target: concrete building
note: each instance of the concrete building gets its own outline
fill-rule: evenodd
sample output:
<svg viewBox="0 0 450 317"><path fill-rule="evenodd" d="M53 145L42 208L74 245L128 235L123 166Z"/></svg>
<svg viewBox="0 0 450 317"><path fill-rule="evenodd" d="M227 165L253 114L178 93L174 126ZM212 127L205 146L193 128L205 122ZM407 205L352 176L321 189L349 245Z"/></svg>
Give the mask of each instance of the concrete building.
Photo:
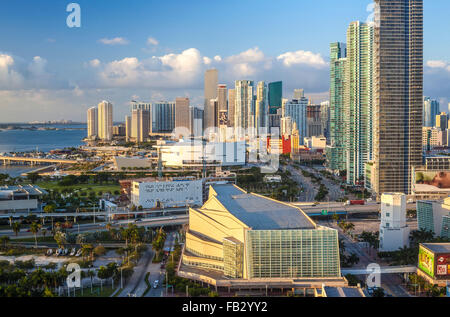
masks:
<svg viewBox="0 0 450 317"><path fill-rule="evenodd" d="M235 123L235 89L229 89L228 92L228 127L233 127L234 129Z"/></svg>
<svg viewBox="0 0 450 317"><path fill-rule="evenodd" d="M217 116L215 113L215 109L211 109L211 100L217 98L218 76L218 69L210 69L205 72L204 81L204 129L211 127L216 127L215 123Z"/></svg>
<svg viewBox="0 0 450 317"><path fill-rule="evenodd" d="M96 107L93 107L88 109L87 114L87 138L90 139L95 139L98 135L98 112Z"/></svg>
<svg viewBox="0 0 450 317"><path fill-rule="evenodd" d="M107 101L103 101L98 104L98 136L100 140L107 141L111 141L113 136L113 108L112 104Z"/></svg>
<svg viewBox="0 0 450 317"><path fill-rule="evenodd" d="M304 144L307 148L315 150L324 150L326 147L327 139L323 136L314 136L310 137L304 138Z"/></svg>
<svg viewBox="0 0 450 317"><path fill-rule="evenodd" d="M41 201L42 197L48 193L46 191L37 186L31 185L20 185L18 186L0 186L0 214L8 214L20 212L42 212Z"/></svg>
<svg viewBox="0 0 450 317"><path fill-rule="evenodd" d="M307 112L308 102L307 98L303 97L300 99L296 99L287 102L283 104L282 113L282 118L287 117L291 117L292 125L295 123L297 127L299 135L300 142L303 142L304 137L307 137Z"/></svg>
<svg viewBox="0 0 450 317"><path fill-rule="evenodd" d="M320 110L321 106L317 105L309 104L306 111L307 113L307 137L318 136L324 135L323 134L321 120Z"/></svg>
<svg viewBox="0 0 450 317"><path fill-rule="evenodd" d="M441 130L445 130L448 129L448 119L449 121L447 114L444 112L439 113L441 114L436 115L436 128Z"/></svg>
<svg viewBox="0 0 450 317"><path fill-rule="evenodd" d="M199 137L203 136L203 122L204 110L199 108L195 106L191 106L190 109L190 118L189 116L190 123L189 130L190 128L191 135L195 137Z"/></svg>
<svg viewBox="0 0 450 317"><path fill-rule="evenodd" d="M304 97L305 97L304 94L304 89L294 89L294 93L293 98L294 99L298 100Z"/></svg>
<svg viewBox="0 0 450 317"><path fill-rule="evenodd" d="M125 124L126 136L126 140L127 142L130 141L131 137L132 129L132 120L131 116L125 116Z"/></svg>
<svg viewBox="0 0 450 317"><path fill-rule="evenodd" d="M132 111L132 115L131 122L132 120L131 129L131 137L135 142L140 143L148 141L150 130L150 111L143 109L136 109Z"/></svg>
<svg viewBox="0 0 450 317"><path fill-rule="evenodd" d="M266 83L262 81L257 84L256 98L255 109L255 128L257 129L257 133L259 133L259 129L263 129L268 127L268 116L269 112L268 105L268 91Z"/></svg>
<svg viewBox="0 0 450 317"><path fill-rule="evenodd" d="M246 192L235 185L214 185L210 187L208 200L200 208L190 208L189 217L189 228L186 234L186 241L182 259L182 266L178 272L180 276L207 281L211 284L245 283L251 288L260 283L272 288L274 284L282 285L302 282L308 284L316 282L326 283L326 281L335 282L341 279L337 230L319 226L297 207L262 196Z"/></svg>
<svg viewBox="0 0 450 317"><path fill-rule="evenodd" d="M375 15L375 31L374 38L375 46L374 97L375 121L374 156L375 168L374 189L378 197L387 192L397 192L410 194L411 188L411 167L422 164L422 146L421 137L422 133L423 97L423 0L374 0L380 13Z"/></svg>
<svg viewBox="0 0 450 317"><path fill-rule="evenodd" d="M234 121L235 125L235 132L236 136L239 141L244 139L247 135L248 129L252 127L254 123L254 82L247 80L237 80L235 83L235 117Z"/></svg>
<svg viewBox="0 0 450 317"><path fill-rule="evenodd" d="M430 231L436 236L450 239L450 197L439 201L417 201L417 213L418 229L421 230Z"/></svg>
<svg viewBox="0 0 450 317"><path fill-rule="evenodd" d="M189 98L181 97L177 98L176 97L175 106L175 128L180 129L184 129L190 133L190 102Z"/></svg>
<svg viewBox="0 0 450 317"><path fill-rule="evenodd" d="M329 101L325 101L320 104L320 113L321 119L320 117L322 128L323 134L328 140L330 136L330 105Z"/></svg>
<svg viewBox="0 0 450 317"><path fill-rule="evenodd" d="M379 250L382 252L396 251L401 248L405 247L409 247L409 237L410 229L406 223L406 195L402 193L384 193L381 197L381 213L380 236L380 245Z"/></svg>
<svg viewBox="0 0 450 317"><path fill-rule="evenodd" d="M203 204L203 193L202 180L197 180L178 178L173 178L161 180L151 178L132 180L131 201L135 206L141 206L144 208L153 208L157 206L170 207L199 206Z"/></svg>
<svg viewBox="0 0 450 317"><path fill-rule="evenodd" d="M442 287L449 287L450 283L450 243L421 243L419 246L419 254L417 274L427 280L430 284Z"/></svg>

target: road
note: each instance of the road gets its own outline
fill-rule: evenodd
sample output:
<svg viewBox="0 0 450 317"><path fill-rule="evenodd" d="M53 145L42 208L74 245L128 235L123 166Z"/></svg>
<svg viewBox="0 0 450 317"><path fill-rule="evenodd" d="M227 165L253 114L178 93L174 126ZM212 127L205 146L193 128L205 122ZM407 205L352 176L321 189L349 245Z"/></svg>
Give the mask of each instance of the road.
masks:
<svg viewBox="0 0 450 317"><path fill-rule="evenodd" d="M119 221L111 226L118 227L127 225L130 223L136 224L139 227L158 227L172 225L180 225L187 224L189 219L188 215L178 215L180 216L164 217L158 217L143 219L140 221L136 222L133 220L129 220ZM74 233L82 233L100 231L106 231L106 222L101 222L103 223L89 224L77 225L75 224L73 228L67 230L67 232ZM33 238L34 236L31 232L27 232L26 230L22 229L16 237L11 228L6 230L0 230L0 236L9 236L12 240L16 238ZM42 232L36 236L43 237ZM47 235L51 234L49 231Z"/></svg>
<svg viewBox="0 0 450 317"><path fill-rule="evenodd" d="M321 178L322 180L321 179L322 184L326 186L329 192L326 198L330 201L336 201L343 197L344 197L343 191L341 190L340 185L341 185L337 180L333 181L322 175L317 169L308 167L306 166L302 166L302 170L303 169L308 172L313 174L317 177Z"/></svg>
<svg viewBox="0 0 450 317"><path fill-rule="evenodd" d="M318 192L318 190L314 184L312 182L310 178L304 177L301 171L300 171L290 165L285 168L291 173L291 177L298 185L303 187L303 192L301 192L298 198L299 201L304 202L311 202L315 201L315 198Z"/></svg>
<svg viewBox="0 0 450 317"><path fill-rule="evenodd" d="M123 291L116 297L141 297L147 288L147 284L145 282L145 275L148 270L150 265L152 264L152 260L155 254L150 248L143 254L143 255L136 266L134 268L134 272L124 287Z"/></svg>

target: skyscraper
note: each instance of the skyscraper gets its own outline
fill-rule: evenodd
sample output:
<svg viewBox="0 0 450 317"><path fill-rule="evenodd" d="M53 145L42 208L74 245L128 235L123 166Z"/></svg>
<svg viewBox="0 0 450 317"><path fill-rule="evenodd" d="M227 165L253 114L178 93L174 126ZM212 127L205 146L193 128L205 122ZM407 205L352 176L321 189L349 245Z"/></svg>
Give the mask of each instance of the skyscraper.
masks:
<svg viewBox="0 0 450 317"><path fill-rule="evenodd" d="M293 99L296 100L298 100L304 97L304 89L295 89L294 91L294 95Z"/></svg>
<svg viewBox="0 0 450 317"><path fill-rule="evenodd" d="M136 109L132 111L131 137L137 142L140 143L144 142L148 139L150 130L150 111L145 109Z"/></svg>
<svg viewBox="0 0 450 317"><path fill-rule="evenodd" d="M132 126L131 116L126 116L125 119L125 124L126 136L126 140L127 142L130 141L131 136Z"/></svg>
<svg viewBox="0 0 450 317"><path fill-rule="evenodd" d="M254 85L253 81L245 80L237 80L235 83L235 110L234 121L236 130L235 133L238 138L241 139L245 136L249 127L251 127L253 122L252 117L252 111L254 107L254 101L253 97L254 93Z"/></svg>
<svg viewBox="0 0 450 317"><path fill-rule="evenodd" d="M267 127L268 115L268 110L267 103L268 93L266 83L262 81L257 84L257 89L255 109L255 127L259 133L259 128L263 128Z"/></svg>
<svg viewBox="0 0 450 317"><path fill-rule="evenodd" d="M268 87L269 91L268 95L269 97L269 113L272 114L277 114L277 110L281 108L282 104L282 81L277 81L279 82L275 82L269 83Z"/></svg>
<svg viewBox="0 0 450 317"><path fill-rule="evenodd" d="M375 137L374 148L375 176L371 181L378 196L386 192L396 192L410 194L411 174L412 166L422 165L422 139L423 75L423 0L375 0L378 12L375 16L375 87L374 91L375 109Z"/></svg>
<svg viewBox="0 0 450 317"><path fill-rule="evenodd" d="M189 108L190 106L190 102L189 98L179 97L180 98L176 98L175 105L175 127L178 128L184 128L188 130L190 129L190 122L189 118L190 112Z"/></svg>
<svg viewBox="0 0 450 317"><path fill-rule="evenodd" d="M345 70L347 59L346 44L337 42L330 45L330 127L330 145L327 149L327 163L329 168L333 170L345 170L346 166L345 161L345 152L344 129L345 125L344 108L344 96Z"/></svg>
<svg viewBox="0 0 450 317"><path fill-rule="evenodd" d="M96 138L98 135L98 112L96 107L92 107L88 109L87 114L87 138L92 139Z"/></svg>
<svg viewBox="0 0 450 317"><path fill-rule="evenodd" d="M321 105L315 105L310 103L307 107L307 137L317 136L321 136L323 135L322 128L320 112Z"/></svg>
<svg viewBox="0 0 450 317"><path fill-rule="evenodd" d="M151 128L151 132L156 134L161 133L172 133L175 126L175 102L158 102L152 104L151 122L152 122Z"/></svg>
<svg viewBox="0 0 450 317"><path fill-rule="evenodd" d="M229 89L228 92L228 127L234 127L235 111L235 89Z"/></svg>
<svg viewBox="0 0 450 317"><path fill-rule="evenodd" d="M214 114L215 113L214 109L210 109L211 104L211 100L217 98L218 74L218 69L210 69L205 72L204 81L204 129L215 126L215 122L216 118Z"/></svg>
<svg viewBox="0 0 450 317"><path fill-rule="evenodd" d="M346 75L344 94L345 133L346 159L347 183L355 185L364 179L365 164L372 159L373 143L373 72L374 65L373 52L373 42L374 31L373 26L357 21L350 24L347 33L347 50Z"/></svg>
<svg viewBox="0 0 450 317"><path fill-rule="evenodd" d="M436 116L440 113L440 109L439 102L436 100L429 97L424 97L423 112L423 126L426 127L432 127L436 126Z"/></svg>
<svg viewBox="0 0 450 317"><path fill-rule="evenodd" d="M282 117L290 117L292 121L292 127L296 126L299 136L299 141L302 145L304 139L307 135L307 116L308 98L303 97L298 100L295 99L291 101L285 102L283 106ZM298 146L299 144L295 144Z"/></svg>
<svg viewBox="0 0 450 317"><path fill-rule="evenodd" d="M228 92L227 87L225 84L219 84L217 88L217 116L218 116L216 120L218 128L219 128L219 133L222 140L224 140L226 136L226 134L228 123L229 118L228 107L227 96Z"/></svg>
<svg viewBox="0 0 450 317"><path fill-rule="evenodd" d="M112 104L107 101L103 101L98 104L98 137L102 140L108 141L112 140L113 132L113 111Z"/></svg>
<svg viewBox="0 0 450 317"><path fill-rule="evenodd" d="M436 124L435 126L442 131L447 129L448 127L448 120L449 120L447 115L445 112L439 113L441 114L436 115Z"/></svg>
<svg viewBox="0 0 450 317"><path fill-rule="evenodd" d="M327 139L329 142L330 132L330 105L329 101L325 101L320 104L320 112L321 118L322 130L324 135Z"/></svg>

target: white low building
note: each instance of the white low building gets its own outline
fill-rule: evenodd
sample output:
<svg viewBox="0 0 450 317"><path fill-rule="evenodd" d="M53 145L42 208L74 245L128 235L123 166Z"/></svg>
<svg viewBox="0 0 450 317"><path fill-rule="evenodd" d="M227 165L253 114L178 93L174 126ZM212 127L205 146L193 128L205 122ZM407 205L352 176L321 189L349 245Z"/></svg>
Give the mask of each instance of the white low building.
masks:
<svg viewBox="0 0 450 317"><path fill-rule="evenodd" d="M380 236L380 251L385 252L396 251L404 247L409 247L409 237L410 229L406 223L406 195L402 193L384 193L381 198L381 213Z"/></svg>
<svg viewBox="0 0 450 317"><path fill-rule="evenodd" d="M146 179L135 180L132 182L131 201L137 207L141 206L146 209L155 207L159 205L166 208L170 207L201 206L203 203L203 189L202 180L178 179L175 178L162 180L150 178Z"/></svg>
<svg viewBox="0 0 450 317"><path fill-rule="evenodd" d="M0 214L6 214L18 212L38 212L42 210L41 202L40 201L42 197L48 193L46 191L37 186L29 185L20 185L18 186L4 186L0 187Z"/></svg>

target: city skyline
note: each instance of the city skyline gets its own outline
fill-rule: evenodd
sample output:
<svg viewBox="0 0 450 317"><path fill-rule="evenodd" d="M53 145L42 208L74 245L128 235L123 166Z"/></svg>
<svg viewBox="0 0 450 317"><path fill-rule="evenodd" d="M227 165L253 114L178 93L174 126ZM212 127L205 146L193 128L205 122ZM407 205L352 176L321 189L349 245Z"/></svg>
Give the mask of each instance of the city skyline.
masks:
<svg viewBox="0 0 450 317"><path fill-rule="evenodd" d="M293 89L304 88L317 104L328 99L329 79L329 42L345 40L345 32L350 22L359 20L364 22L370 14L365 8L373 1L363 2L356 7L352 1L343 1L339 7L330 1L320 8L302 1L288 2L281 8L268 1L263 1L259 9L252 0L246 3L234 17L244 27L250 22L242 21L246 13L260 11L276 15L280 10L306 12L301 18L310 26L307 33L297 29L297 25L289 23L289 14L280 25L269 23L258 32L235 33L237 26L219 18L217 35L205 27L211 22L210 18L190 25L185 29L202 35L182 37L182 27L196 15L195 10L202 1L193 4L191 8L179 2L189 15L183 18L176 12L164 22L159 16L149 29L144 22L133 22L128 29L121 28L120 14L127 18L132 10L123 8L121 4L107 4L99 0L93 4L80 0L83 24L80 29L69 29L65 24L65 5L49 1L44 4L47 19L27 17L33 10L26 12L20 24L10 19L21 9L20 3L11 4L1 13L0 26L14 28L15 39L9 34L1 35L0 60L0 108L2 112L1 122L66 119L84 121L86 110L105 98L115 104L114 121L122 121L129 110L129 100L136 99L152 102L163 100L174 101L176 97L188 97L193 105L203 106L203 74L206 69L215 68L219 69L219 82L231 87L235 80L246 80L271 82L283 80L283 97L291 99ZM450 5L443 0L424 3L425 21L424 94L440 102L441 110L448 110L450 69L446 51L447 42L443 30L447 22L440 18ZM152 15L155 8L164 9L165 5L132 2L131 8ZM101 13L117 22L117 26L103 25L94 19ZM211 9L231 10L233 3L214 4ZM319 12L328 20L326 25L311 18ZM295 34L299 34L299 40L292 41ZM178 17L180 22L169 25ZM31 10L35 5L26 3ZM216 45L221 40L224 44Z"/></svg>

